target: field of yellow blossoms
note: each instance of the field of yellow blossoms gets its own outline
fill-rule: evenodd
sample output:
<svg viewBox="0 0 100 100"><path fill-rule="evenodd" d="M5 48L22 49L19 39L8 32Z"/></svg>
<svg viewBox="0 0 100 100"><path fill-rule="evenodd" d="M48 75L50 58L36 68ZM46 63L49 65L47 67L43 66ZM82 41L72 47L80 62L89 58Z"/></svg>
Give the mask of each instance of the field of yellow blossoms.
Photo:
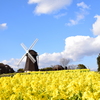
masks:
<svg viewBox="0 0 100 100"><path fill-rule="evenodd" d="M100 100L100 74L96 72L90 71L87 69L83 70L69 70L55 71L37 72L23 73L19 73L15 75L12 77L1 77L0 80L0 100Z"/></svg>

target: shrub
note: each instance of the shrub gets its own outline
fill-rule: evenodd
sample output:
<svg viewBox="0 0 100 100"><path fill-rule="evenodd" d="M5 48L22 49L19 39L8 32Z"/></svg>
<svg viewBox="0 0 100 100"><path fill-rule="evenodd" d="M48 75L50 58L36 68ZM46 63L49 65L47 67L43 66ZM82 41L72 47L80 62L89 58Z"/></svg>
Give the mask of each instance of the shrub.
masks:
<svg viewBox="0 0 100 100"><path fill-rule="evenodd" d="M52 67L47 67L45 68L41 68L40 71L52 71Z"/></svg>
<svg viewBox="0 0 100 100"><path fill-rule="evenodd" d="M77 70L78 69L87 69L85 65L82 64L78 64Z"/></svg>

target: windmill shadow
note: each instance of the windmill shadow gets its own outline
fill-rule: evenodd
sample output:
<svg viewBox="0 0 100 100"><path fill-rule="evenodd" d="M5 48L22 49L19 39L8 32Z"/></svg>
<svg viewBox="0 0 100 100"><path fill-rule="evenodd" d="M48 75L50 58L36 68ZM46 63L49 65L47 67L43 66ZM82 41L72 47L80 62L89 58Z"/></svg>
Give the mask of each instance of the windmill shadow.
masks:
<svg viewBox="0 0 100 100"><path fill-rule="evenodd" d="M21 45L26 52L22 57L19 62L18 65L19 66L21 62L24 58L26 55L26 61L24 71L27 71L25 72L30 71L39 71L38 64L38 58L37 60L38 56L38 53L36 51L32 50L33 46L35 45L38 40L37 38L30 47L28 50L27 47L22 43Z"/></svg>

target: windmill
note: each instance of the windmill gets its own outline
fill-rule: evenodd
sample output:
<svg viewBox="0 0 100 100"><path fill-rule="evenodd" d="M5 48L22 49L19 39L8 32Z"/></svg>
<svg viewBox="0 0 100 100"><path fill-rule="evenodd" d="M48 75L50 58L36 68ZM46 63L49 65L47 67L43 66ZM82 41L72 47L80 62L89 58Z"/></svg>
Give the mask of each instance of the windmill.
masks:
<svg viewBox="0 0 100 100"><path fill-rule="evenodd" d="M38 67L38 63L37 65L38 61L37 62L38 53L36 51L32 50L33 46L35 45L38 40L39 39L36 39L29 48L28 50L27 47L22 43L21 45L26 52L22 57L19 62L18 65L19 67L19 65L26 55L26 61L24 71L38 71L39 70Z"/></svg>

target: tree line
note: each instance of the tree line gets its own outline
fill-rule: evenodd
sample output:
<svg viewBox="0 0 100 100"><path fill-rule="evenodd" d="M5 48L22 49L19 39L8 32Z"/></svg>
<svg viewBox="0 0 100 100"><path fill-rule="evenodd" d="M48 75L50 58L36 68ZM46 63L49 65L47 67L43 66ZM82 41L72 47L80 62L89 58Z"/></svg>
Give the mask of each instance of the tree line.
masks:
<svg viewBox="0 0 100 100"><path fill-rule="evenodd" d="M46 71L59 70L63 70L76 69L87 69L87 67L83 64L74 65L70 65L68 64L72 61L70 59L62 58L60 60L60 64L58 65L51 65L51 67L47 67L39 69L39 71ZM14 73L15 72L12 67L6 64L0 63L0 74L7 73ZM98 67L97 71L100 71L100 52L97 58L97 63ZM24 70L25 69L21 68L16 71L18 72L24 72Z"/></svg>

